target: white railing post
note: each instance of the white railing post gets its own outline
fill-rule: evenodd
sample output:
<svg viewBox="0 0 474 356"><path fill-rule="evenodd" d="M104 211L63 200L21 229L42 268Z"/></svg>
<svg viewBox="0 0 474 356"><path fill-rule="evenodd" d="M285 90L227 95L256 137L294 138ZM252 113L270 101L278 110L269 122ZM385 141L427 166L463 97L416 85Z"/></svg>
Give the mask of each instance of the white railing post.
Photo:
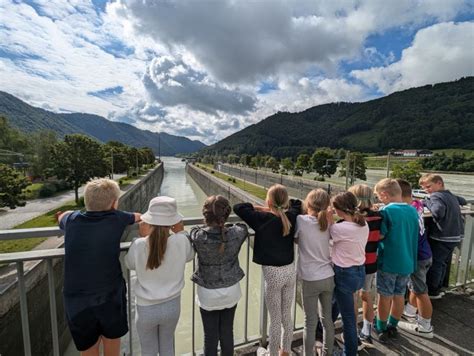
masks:
<svg viewBox="0 0 474 356"><path fill-rule="evenodd" d="M52 259L47 259L48 286L49 290L51 326L52 335L53 351L54 356L60 356L59 345L58 330L57 319L56 296L55 297L56 289L55 291L54 272L53 263Z"/></svg>
<svg viewBox="0 0 474 356"><path fill-rule="evenodd" d="M16 262L17 269L18 283L18 287L20 298L20 306L22 326L23 339L24 351L25 356L31 356L31 347L29 327L28 312L27 302L27 298L24 274L24 270L23 261L19 261L21 262Z"/></svg>
<svg viewBox="0 0 474 356"><path fill-rule="evenodd" d="M461 254L459 267L459 271L457 275L457 284L465 286L469 279L473 279L469 275L472 268L474 271L474 263L472 255L473 246L474 242L474 218L473 214L465 214L465 225L464 238L462 242L461 250Z"/></svg>

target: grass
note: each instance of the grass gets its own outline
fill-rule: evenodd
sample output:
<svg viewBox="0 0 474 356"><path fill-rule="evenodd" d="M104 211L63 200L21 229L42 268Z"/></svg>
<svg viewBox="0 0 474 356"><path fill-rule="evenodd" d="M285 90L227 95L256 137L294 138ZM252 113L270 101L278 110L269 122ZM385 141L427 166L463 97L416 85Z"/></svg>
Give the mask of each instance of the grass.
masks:
<svg viewBox="0 0 474 356"><path fill-rule="evenodd" d="M213 166L209 164L203 164L201 163L196 165L202 169L227 183L232 185L249 193L261 199L265 199L267 194L266 190L262 187L248 182L234 177L214 170Z"/></svg>
<svg viewBox="0 0 474 356"><path fill-rule="evenodd" d="M433 150L434 153L444 153L449 156L455 153L458 154L464 154L468 157L474 157L474 150L464 149L441 149L437 150Z"/></svg>

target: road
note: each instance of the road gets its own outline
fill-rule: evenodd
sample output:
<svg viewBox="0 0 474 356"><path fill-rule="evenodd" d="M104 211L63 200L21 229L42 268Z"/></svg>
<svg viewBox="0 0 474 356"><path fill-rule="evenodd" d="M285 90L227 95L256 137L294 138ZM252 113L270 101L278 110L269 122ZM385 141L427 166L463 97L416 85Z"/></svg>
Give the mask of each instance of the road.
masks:
<svg viewBox="0 0 474 356"><path fill-rule="evenodd" d="M75 195L74 191L68 191L53 197L31 200L28 201L24 207L18 207L14 209L0 209L0 230L10 229L24 222L34 218L74 200L75 199ZM117 180L126 175L123 174L114 174L114 179ZM79 190L79 195L82 195L84 187L80 187Z"/></svg>

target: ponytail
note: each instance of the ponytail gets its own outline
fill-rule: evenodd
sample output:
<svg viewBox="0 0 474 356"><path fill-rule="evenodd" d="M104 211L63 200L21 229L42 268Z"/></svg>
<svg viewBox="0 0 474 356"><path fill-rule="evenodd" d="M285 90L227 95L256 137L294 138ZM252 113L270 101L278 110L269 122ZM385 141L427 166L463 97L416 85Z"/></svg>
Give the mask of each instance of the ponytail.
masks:
<svg viewBox="0 0 474 356"><path fill-rule="evenodd" d="M354 212L353 217L353 222L361 226L364 226L366 222L365 219L364 214L359 211L361 210L358 209Z"/></svg>
<svg viewBox="0 0 474 356"><path fill-rule="evenodd" d="M169 231L169 227L163 226L152 225L152 230L148 238L149 250L146 268L152 270L158 268L161 264L163 260L166 250L168 237L170 236Z"/></svg>
<svg viewBox="0 0 474 356"><path fill-rule="evenodd" d="M223 253L225 248L225 244L227 240L226 235L227 230L224 225L229 215L230 215L231 209L229 202L226 198L220 195L208 197L205 202L202 210L204 218L205 224L209 226L215 226L221 228L221 243L219 247L219 253Z"/></svg>
<svg viewBox="0 0 474 356"><path fill-rule="evenodd" d="M287 236L291 233L290 232L292 226L288 218L282 208L277 208L277 214L279 215L282 222L283 228L283 236Z"/></svg>
<svg viewBox="0 0 474 356"><path fill-rule="evenodd" d="M320 231L324 232L325 231L328 229L327 210L320 210L317 217L319 226L320 227Z"/></svg>

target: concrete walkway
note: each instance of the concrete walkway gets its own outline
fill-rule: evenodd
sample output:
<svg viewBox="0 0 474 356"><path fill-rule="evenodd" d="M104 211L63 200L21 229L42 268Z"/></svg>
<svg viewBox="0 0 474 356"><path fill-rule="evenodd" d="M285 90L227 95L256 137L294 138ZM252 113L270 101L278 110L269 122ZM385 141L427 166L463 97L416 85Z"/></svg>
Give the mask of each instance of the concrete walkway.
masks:
<svg viewBox="0 0 474 356"><path fill-rule="evenodd" d="M24 222L34 218L74 200L75 199L75 195L74 191L68 191L52 197L32 200L27 201L25 207L18 207L14 209L0 208L0 230L10 229ZM114 179L116 180L126 176L123 174L114 174ZM82 195L84 186L79 188L79 195Z"/></svg>

